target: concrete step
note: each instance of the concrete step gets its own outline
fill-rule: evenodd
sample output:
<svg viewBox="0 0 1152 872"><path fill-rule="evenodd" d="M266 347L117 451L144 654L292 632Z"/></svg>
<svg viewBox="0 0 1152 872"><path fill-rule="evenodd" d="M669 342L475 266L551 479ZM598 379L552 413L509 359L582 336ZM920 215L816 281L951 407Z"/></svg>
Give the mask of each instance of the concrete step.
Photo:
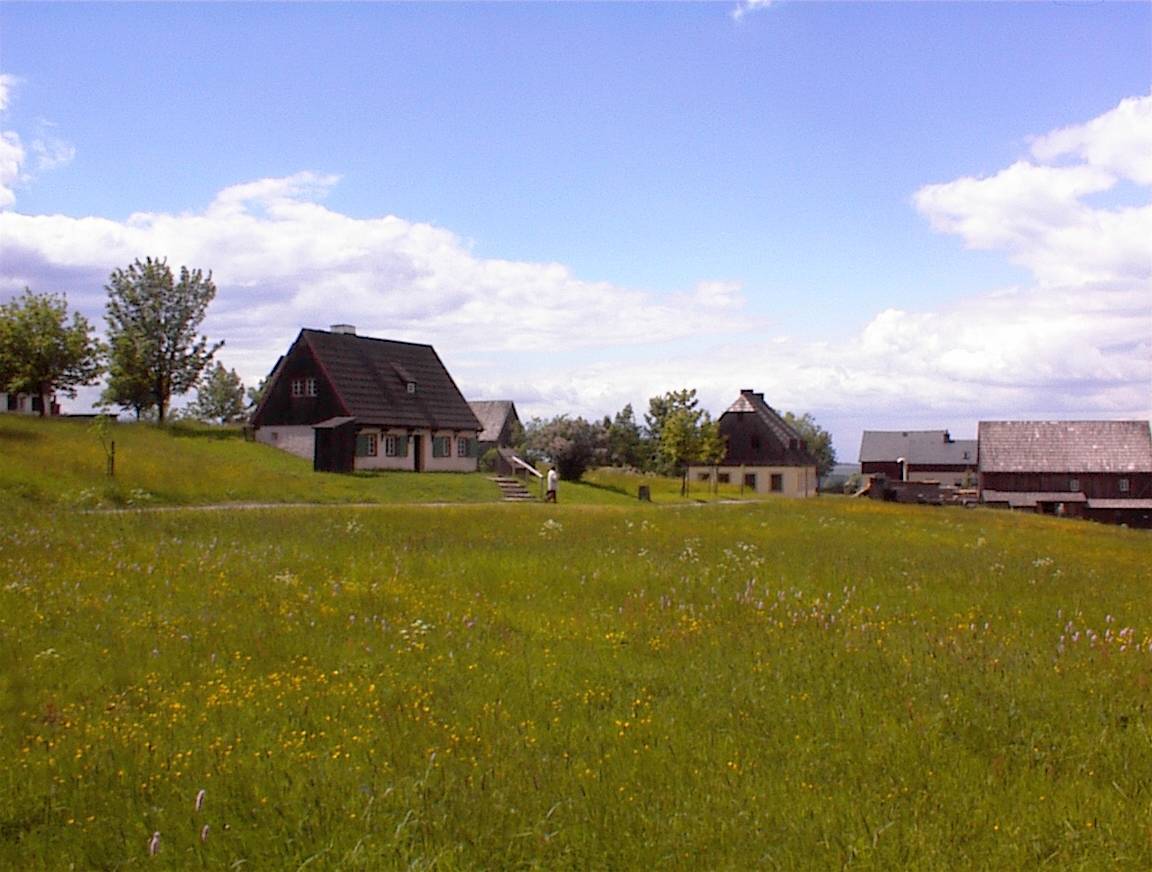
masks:
<svg viewBox="0 0 1152 872"><path fill-rule="evenodd" d="M504 476L490 477L500 490L504 501L527 502L536 500L535 496L525 488L522 482L515 478Z"/></svg>

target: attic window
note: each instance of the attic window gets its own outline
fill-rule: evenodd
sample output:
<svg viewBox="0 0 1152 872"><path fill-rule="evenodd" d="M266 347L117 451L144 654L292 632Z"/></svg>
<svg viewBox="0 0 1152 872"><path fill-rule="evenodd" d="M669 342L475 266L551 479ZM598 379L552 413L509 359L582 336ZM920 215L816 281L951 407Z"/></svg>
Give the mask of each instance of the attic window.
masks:
<svg viewBox="0 0 1152 872"><path fill-rule="evenodd" d="M408 394L416 394L416 383L413 381L408 381L406 384L406 389Z"/></svg>
<svg viewBox="0 0 1152 872"><path fill-rule="evenodd" d="M302 396L315 397L317 394L317 380L311 376L307 378L297 378L292 380L291 385L291 395L294 397L304 397Z"/></svg>

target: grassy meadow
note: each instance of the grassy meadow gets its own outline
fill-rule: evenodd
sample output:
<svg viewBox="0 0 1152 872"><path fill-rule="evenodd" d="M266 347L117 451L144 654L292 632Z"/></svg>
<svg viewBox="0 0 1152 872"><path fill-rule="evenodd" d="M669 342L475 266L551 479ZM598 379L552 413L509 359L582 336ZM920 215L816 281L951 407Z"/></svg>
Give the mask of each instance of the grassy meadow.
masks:
<svg viewBox="0 0 1152 872"><path fill-rule="evenodd" d="M833 498L720 505L644 505L622 495L620 504L399 506L106 513L79 512L64 501L11 500L0 523L0 868L463 869L1152 868L1152 569L1148 533L1003 512L909 507ZM612 483L589 489L609 498Z"/></svg>

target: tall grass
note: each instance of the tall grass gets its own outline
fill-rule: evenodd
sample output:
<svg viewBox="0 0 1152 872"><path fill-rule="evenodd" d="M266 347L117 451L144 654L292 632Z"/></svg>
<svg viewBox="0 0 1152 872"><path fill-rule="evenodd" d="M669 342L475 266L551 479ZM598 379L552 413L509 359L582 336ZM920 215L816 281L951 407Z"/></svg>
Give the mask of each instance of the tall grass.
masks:
<svg viewBox="0 0 1152 872"><path fill-rule="evenodd" d="M1147 535L1114 528L975 510L929 510L836 499L668 510L657 507L505 506L330 508L154 514L87 515L16 507L0 530L0 868L110 868L145 863L156 831L161 866L309 868L905 868L1152 867L1152 594Z"/></svg>

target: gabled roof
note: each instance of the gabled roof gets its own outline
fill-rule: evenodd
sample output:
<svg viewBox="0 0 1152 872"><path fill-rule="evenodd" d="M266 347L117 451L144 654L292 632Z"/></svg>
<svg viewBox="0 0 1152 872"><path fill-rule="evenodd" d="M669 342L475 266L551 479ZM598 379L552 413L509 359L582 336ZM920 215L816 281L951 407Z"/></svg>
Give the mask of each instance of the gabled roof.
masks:
<svg viewBox="0 0 1152 872"><path fill-rule="evenodd" d="M978 440L952 440L947 430L927 430L923 431L864 431L861 442L860 463L894 462L901 458L911 465L945 466L960 465L976 466Z"/></svg>
<svg viewBox="0 0 1152 872"><path fill-rule="evenodd" d="M801 435L791 426L771 407L765 401L762 393L758 393L749 389L741 390L740 396L728 408L724 414L754 413L773 433L783 446L787 447L790 440L802 441Z"/></svg>
<svg viewBox="0 0 1152 872"><path fill-rule="evenodd" d="M979 463L982 472L1018 472L1123 473L1152 472L1152 434L1146 421L981 421L979 425Z"/></svg>
<svg viewBox="0 0 1152 872"><path fill-rule="evenodd" d="M303 329L296 340L309 348L350 416L354 417L362 424L389 426L430 427L435 429L480 430L479 423L432 346L360 336L356 334ZM407 386L409 382L415 383L415 391L410 393Z"/></svg>
<svg viewBox="0 0 1152 872"><path fill-rule="evenodd" d="M469 405L483 428L478 438L480 442L494 442L498 440L508 418L511 414L519 420L513 401L503 400L495 401L469 401Z"/></svg>
<svg viewBox="0 0 1152 872"><path fill-rule="evenodd" d="M720 417L721 423L727 415L753 415L757 421L771 433L778 443L778 450L772 451L768 446L764 447L765 452L774 453L778 462L788 465L812 465L815 460L808 449L802 435L766 402L763 394L749 389L743 389L738 397Z"/></svg>

